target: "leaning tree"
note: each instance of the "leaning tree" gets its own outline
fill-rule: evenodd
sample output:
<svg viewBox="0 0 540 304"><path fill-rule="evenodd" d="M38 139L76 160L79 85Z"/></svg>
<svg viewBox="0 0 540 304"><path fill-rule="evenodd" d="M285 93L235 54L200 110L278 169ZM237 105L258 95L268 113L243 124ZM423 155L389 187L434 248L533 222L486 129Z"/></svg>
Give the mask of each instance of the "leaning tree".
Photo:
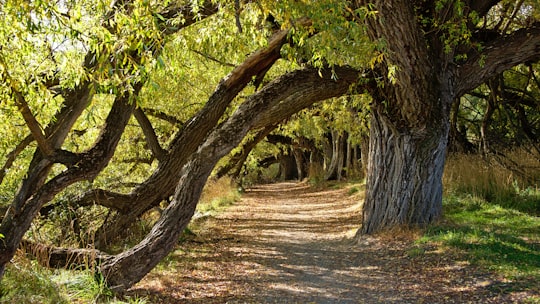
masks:
<svg viewBox="0 0 540 304"><path fill-rule="evenodd" d="M238 54L239 62L219 82L202 107L186 120L164 148L145 112L136 102L148 78L148 68L160 62L160 56L168 36L193 26L198 26L198 21L225 11L213 21L219 26L233 3L208 1L200 5L167 2L135 1L113 1L110 7L102 3L96 7L92 1L58 3L53 1L36 1L20 8L15 1L8 1L2 12L2 41L8 46L1 49L2 96L10 107L17 109L30 133L7 156L5 168L13 169L13 159L31 151L32 155L14 198L7 208L0 227L0 274L4 270L37 215L59 194L75 184L94 180L109 164L133 114L146 139L146 145L158 163L151 174L127 193L98 188L89 191L77 200L82 206L91 202L113 210L115 215L102 226L103 235L115 231L121 231L149 209L165 201L168 205L150 233L135 246L127 251L114 255L92 249L59 251L52 247L40 246L49 255L63 252L66 263L82 262L77 257L95 259L108 284L115 290L124 290L139 280L173 248L180 234L191 218L205 182L218 160L236 146L248 131L273 125L312 103L348 93L360 75L356 68L335 66L330 68L322 64L317 68L307 67L289 71L248 96L240 105L234 103L240 93L252 82L258 88L261 80L279 58L284 44L294 45L299 42L291 38L294 29L307 28L303 33L313 35L313 21L297 13L280 17L281 26L265 22L268 8L255 4L246 4L243 9L258 12L261 18L252 19L251 32L268 39L266 43L251 44L250 55ZM110 108L97 136L89 137L94 141L81 150L69 144L67 139L79 136L82 131L73 128L89 105L102 101L101 95L106 95ZM59 106L51 116L40 117L35 109L46 103ZM246 30L246 23L239 23L238 31ZM231 15L239 19L238 10ZM98 238L98 244L108 240ZM56 266L63 264L56 259Z"/></svg>
<svg viewBox="0 0 540 304"><path fill-rule="evenodd" d="M96 7L92 1L30 1L20 8L17 1L7 1L1 14L0 76L3 80L0 95L19 113L30 134L5 156L7 166L23 151L33 151L25 173L0 225L0 276L38 212L57 195L72 185L96 178L109 164L133 115L146 138L146 145L157 163L148 177L125 193L108 188L93 188L77 199L80 205L98 204L115 211L98 234L98 244L106 243L108 231L121 232L152 207L167 201L167 207L149 233L134 247L115 255L95 250L71 251L75 255L84 255L97 259L98 270L114 290L124 290L136 283L171 250L193 214L204 184L217 162L235 147L249 131L266 130L298 111L318 101L350 93L353 85L358 92L368 91L372 99L367 193L360 233L372 233L395 225L428 223L441 214L442 178L450 121L450 108L456 99L499 73L520 63L536 60L540 54L540 29L536 27L534 2L520 1L515 5L500 1L406 1L402 0L376 1L207 1L197 6L185 5L184 1L154 1L120 0ZM195 32L202 34L209 31L205 23L196 22L228 10L229 19L221 15L212 20L219 26L235 24L238 37L247 32L260 34L251 36L267 41L249 49L249 55L236 53L237 62L219 82L200 109L187 119L164 146L142 107L134 102L145 86L149 65L160 63L160 55L170 35L198 26ZM98 92L108 94L111 105L99 135L83 150L69 149L65 138L77 135L73 127L89 104L96 102ZM263 78L282 57L300 62L303 67L290 68L268 82ZM37 117L36 108L43 104L60 104L52 117ZM235 35L230 32L220 37L212 36L215 48ZM499 10L513 6L515 13L499 16ZM495 15L504 21L502 27L490 23ZM206 59L218 61L222 59L202 53ZM37 149L23 148L35 140ZM247 91L251 83L259 90ZM75 261L68 253L66 260Z"/></svg>

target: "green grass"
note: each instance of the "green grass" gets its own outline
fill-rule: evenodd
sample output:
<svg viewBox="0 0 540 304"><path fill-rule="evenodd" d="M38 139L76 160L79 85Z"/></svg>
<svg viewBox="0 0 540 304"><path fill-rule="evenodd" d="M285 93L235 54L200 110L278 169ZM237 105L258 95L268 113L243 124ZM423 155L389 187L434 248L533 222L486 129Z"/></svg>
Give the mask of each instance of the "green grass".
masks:
<svg viewBox="0 0 540 304"><path fill-rule="evenodd" d="M445 250L454 251L472 264L486 269L514 283L515 288L522 290L532 290L539 293L540 271L540 219L536 210L540 197L540 191L531 191L514 197L512 201L504 201L490 202L482 198L465 194L448 194L444 201L445 219L438 224L430 227L418 241L418 246L409 254L414 255L422 254L423 246L435 244ZM533 302L540 300L534 297Z"/></svg>
<svg viewBox="0 0 540 304"><path fill-rule="evenodd" d="M232 204L240 199L240 192L238 188L234 186L231 180L227 178L223 178L219 180L209 180L204 188L203 193L199 202L197 206L197 211L201 213L208 213L213 215L220 212L223 208L228 206Z"/></svg>
<svg viewBox="0 0 540 304"><path fill-rule="evenodd" d="M47 269L38 265L34 262L21 257L17 257L14 261L7 266L6 272L0 284L0 303L9 303L26 304L37 303L41 304L78 303L146 303L146 300L142 298L132 298L128 297L121 299L114 297L112 292L103 284L94 279L93 271L89 270L76 271Z"/></svg>

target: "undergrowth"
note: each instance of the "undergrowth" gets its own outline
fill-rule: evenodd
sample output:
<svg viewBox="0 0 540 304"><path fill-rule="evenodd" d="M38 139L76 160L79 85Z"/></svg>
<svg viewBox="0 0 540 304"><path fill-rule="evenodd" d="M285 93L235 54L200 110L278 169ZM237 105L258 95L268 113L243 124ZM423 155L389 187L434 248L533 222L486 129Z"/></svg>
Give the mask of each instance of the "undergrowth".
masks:
<svg viewBox="0 0 540 304"><path fill-rule="evenodd" d="M0 283L0 303L34 304L83 303L129 303L138 304L147 303L147 299L143 298L126 296L118 299L107 287L102 280L96 280L93 269L74 270L50 269L38 265L36 261L26 257L23 253L19 252L8 265L5 273ZM203 191L197 210L198 214L213 215L240 198L240 194L229 179L224 178L219 180L209 180ZM158 213L154 212L145 216L142 221L154 222ZM135 233L143 233L149 228L142 222L139 226L140 231ZM194 220L189 227L201 224ZM166 264L169 259L165 258L160 264ZM186 234L191 233L188 228Z"/></svg>
<svg viewBox="0 0 540 304"><path fill-rule="evenodd" d="M422 254L425 248L435 245L442 252L452 252L473 264L488 270L502 278L506 291L528 291L535 295L528 299L531 303L540 303L540 286L540 190L537 184L525 181L517 176L510 170L500 167L487 165L480 157L468 156L454 156L449 159L445 172L444 184L446 189L443 204L444 219L428 228L409 254L414 255Z"/></svg>

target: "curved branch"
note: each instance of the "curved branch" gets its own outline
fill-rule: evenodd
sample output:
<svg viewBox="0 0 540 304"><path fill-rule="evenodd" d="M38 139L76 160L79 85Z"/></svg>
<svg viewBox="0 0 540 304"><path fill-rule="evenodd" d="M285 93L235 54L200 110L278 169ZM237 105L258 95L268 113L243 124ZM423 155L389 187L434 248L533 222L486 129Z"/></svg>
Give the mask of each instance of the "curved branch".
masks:
<svg viewBox="0 0 540 304"><path fill-rule="evenodd" d="M328 69L321 70L310 68L289 73L272 82L257 93L250 96L220 127L215 129L189 158L180 171L180 179L175 191L174 198L150 232L141 242L132 248L115 256L101 265L100 269L108 285L115 291L122 291L130 287L143 277L164 257L173 249L177 242L179 235L189 222L193 214L206 180L218 161L240 143L243 138L259 119L271 108L282 101L288 99L291 104L296 100L305 104L304 99L308 100L312 103L348 93L351 85L356 83L359 75L357 70L345 67L340 67L335 69L338 79L334 80L332 71Z"/></svg>
<svg viewBox="0 0 540 304"><path fill-rule="evenodd" d="M458 82L456 85L456 95L461 96L467 92L477 87L491 78L519 64L537 60L540 59L540 21L531 26L531 27L519 30L510 35L501 38L486 45L483 51L474 55L461 66L457 68Z"/></svg>
<svg viewBox="0 0 540 304"><path fill-rule="evenodd" d="M239 65L220 81L216 89L201 110L190 119L176 135L169 145L168 156L163 161L159 162L158 167L150 177L131 192L135 200L128 214L119 214L99 229L97 233L96 244L98 248L105 244L105 240L110 238L100 236L113 231L117 234L125 230L134 220L152 207L171 196L179 178L181 169L192 154L196 152L201 144L216 126L230 104L238 94L251 82L252 78L274 64L281 56L280 50L287 41L289 30L280 30L272 35L267 46L260 49L247 57L243 63ZM311 22L307 19L301 19L297 23L301 25L307 25Z"/></svg>
<svg viewBox="0 0 540 304"><path fill-rule="evenodd" d="M323 93L321 97L328 96L322 99L314 98L312 99L310 95L306 96L299 96L305 91L320 91L313 87L321 85L324 86L327 81L327 77L335 77L337 82L350 81L352 76L357 79L364 78L365 80L360 84L353 82L350 83L351 86L354 84L365 88L377 85L366 73L350 67L334 67L332 70L326 69L321 72L325 74L322 78L318 76L316 68L308 68L302 71L306 78L305 82L299 81L297 92L291 92L291 95L278 94L273 101L271 106L268 110L261 114L258 120L254 124L254 128L263 127L283 120L314 103L313 99L318 100L323 100L331 97L343 95L350 92L351 87L344 89L339 95L329 92L329 96Z"/></svg>

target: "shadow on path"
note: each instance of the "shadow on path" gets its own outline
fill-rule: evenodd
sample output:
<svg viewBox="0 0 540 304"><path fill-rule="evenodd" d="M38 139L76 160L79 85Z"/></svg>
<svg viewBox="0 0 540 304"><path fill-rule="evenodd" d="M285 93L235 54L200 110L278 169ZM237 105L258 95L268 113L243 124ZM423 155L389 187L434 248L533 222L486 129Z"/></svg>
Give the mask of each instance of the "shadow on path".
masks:
<svg viewBox="0 0 540 304"><path fill-rule="evenodd" d="M409 254L413 245L411 239L383 238L367 238L360 244L353 245L351 239L360 223L361 197L347 195L347 189L334 189L316 190L303 183L281 183L254 187L247 192L240 201L210 222L206 229L198 233L196 238L183 244L139 284L130 293L147 297L151 303L469 303L499 303L504 300L487 286L485 278L465 262L449 258L439 252L425 252L420 255Z"/></svg>

